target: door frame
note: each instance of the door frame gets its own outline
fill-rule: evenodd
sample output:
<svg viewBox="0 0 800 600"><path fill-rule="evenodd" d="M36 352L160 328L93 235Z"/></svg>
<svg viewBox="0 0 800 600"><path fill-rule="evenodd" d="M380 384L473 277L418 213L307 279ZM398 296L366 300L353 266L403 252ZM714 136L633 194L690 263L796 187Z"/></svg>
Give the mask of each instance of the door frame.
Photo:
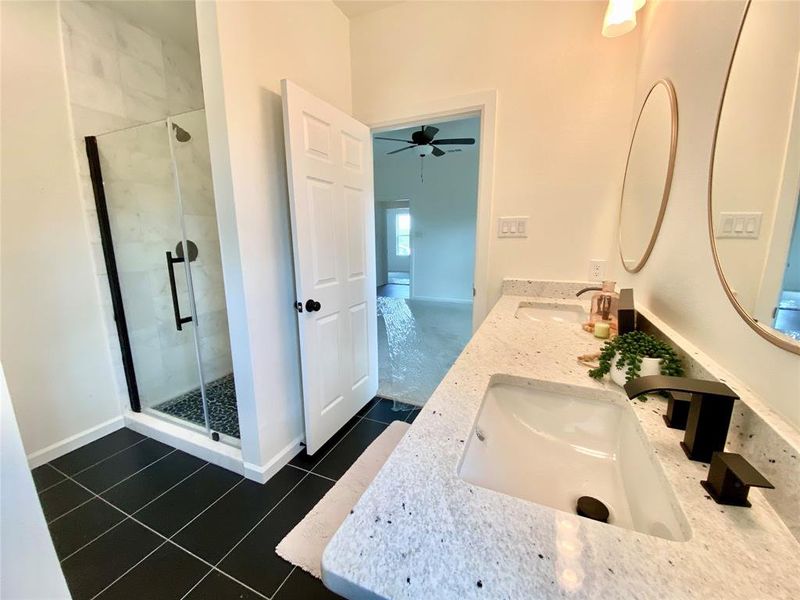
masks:
<svg viewBox="0 0 800 600"><path fill-rule="evenodd" d="M387 110L368 116L356 115L357 119L368 125L372 134L415 125L421 121L442 122L477 116L480 120L479 154L474 276L473 321L473 332L477 329L489 312L492 295L489 289L488 275L490 258L490 244L494 230L492 223L492 206L496 125L497 90L487 90L443 99L432 99L405 107Z"/></svg>
<svg viewBox="0 0 800 600"><path fill-rule="evenodd" d="M382 205L383 211L383 218L386 219L388 211L395 209L408 209L410 216L411 212L411 201L408 197L403 199L383 201L375 201L376 207ZM412 219L412 231L409 241L409 245L411 250L411 254L409 258L409 297L413 299L413 284L414 262L413 224ZM386 242L386 246L383 250L387 258L387 275L389 271L388 264L388 252L389 240L387 234ZM377 247L377 228L376 230L376 249ZM376 212L376 220L378 218Z"/></svg>
<svg viewBox="0 0 800 600"><path fill-rule="evenodd" d="M777 191L775 208L770 236L766 250L764 267L755 301L754 314L755 320L771 328L774 323L774 310L778 305L783 288L783 284L793 231L797 216L800 187L800 174L791 167L800 161L800 62L798 62L794 91L793 108L791 112L780 181ZM767 260L773 256L780 256L787 252L786 260L778 262Z"/></svg>

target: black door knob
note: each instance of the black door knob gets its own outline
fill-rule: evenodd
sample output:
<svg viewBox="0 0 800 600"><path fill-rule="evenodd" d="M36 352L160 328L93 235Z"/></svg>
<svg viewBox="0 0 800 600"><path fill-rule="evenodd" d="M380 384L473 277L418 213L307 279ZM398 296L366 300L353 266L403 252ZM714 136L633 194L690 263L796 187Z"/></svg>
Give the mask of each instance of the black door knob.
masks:
<svg viewBox="0 0 800 600"><path fill-rule="evenodd" d="M321 305L319 302L312 299L308 299L305 305L305 307L307 312L313 312L318 311L321 309Z"/></svg>

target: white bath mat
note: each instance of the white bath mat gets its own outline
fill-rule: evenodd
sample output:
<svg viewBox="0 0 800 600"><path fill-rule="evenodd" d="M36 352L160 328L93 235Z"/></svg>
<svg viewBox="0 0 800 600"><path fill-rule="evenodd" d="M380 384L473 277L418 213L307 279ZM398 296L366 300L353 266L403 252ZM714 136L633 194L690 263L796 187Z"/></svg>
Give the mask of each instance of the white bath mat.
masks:
<svg viewBox="0 0 800 600"><path fill-rule="evenodd" d="M318 578L321 578L321 560L324 549L360 497L375 477L410 425L400 421L394 421L363 453L329 491L302 520L276 547L277 554L286 560Z"/></svg>

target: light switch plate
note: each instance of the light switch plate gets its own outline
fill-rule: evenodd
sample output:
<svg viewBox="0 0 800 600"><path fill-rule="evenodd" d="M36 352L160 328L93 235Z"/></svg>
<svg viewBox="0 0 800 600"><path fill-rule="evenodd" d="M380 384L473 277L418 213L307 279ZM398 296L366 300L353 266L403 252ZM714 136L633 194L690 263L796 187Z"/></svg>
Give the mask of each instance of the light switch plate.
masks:
<svg viewBox="0 0 800 600"><path fill-rule="evenodd" d="M727 238L750 239L758 239L760 232L762 212L720 212L715 224L715 235L716 239Z"/></svg>
<svg viewBox="0 0 800 600"><path fill-rule="evenodd" d="M521 217L500 217L498 220L498 237L505 238L523 238L527 237L528 223L528 216L523 216Z"/></svg>

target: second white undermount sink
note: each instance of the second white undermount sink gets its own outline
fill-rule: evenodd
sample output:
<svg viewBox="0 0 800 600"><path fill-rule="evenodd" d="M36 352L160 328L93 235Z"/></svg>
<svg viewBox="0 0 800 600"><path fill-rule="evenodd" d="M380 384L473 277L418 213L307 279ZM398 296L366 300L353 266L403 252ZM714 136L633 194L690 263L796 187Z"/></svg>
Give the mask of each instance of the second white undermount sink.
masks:
<svg viewBox="0 0 800 600"><path fill-rule="evenodd" d="M549 303L525 302L521 302L518 307L515 316L519 319L524 319L536 322L548 322L573 323L582 324L588 320L588 313L582 306L576 305Z"/></svg>
<svg viewBox="0 0 800 600"><path fill-rule="evenodd" d="M465 448L459 469L459 476L470 483L569 513L576 514L578 498L586 496L599 500L609 511L608 524L675 541L687 541L691 536L690 527L659 464L632 408L624 397L613 392L496 376L487 390L474 428Z"/></svg>

